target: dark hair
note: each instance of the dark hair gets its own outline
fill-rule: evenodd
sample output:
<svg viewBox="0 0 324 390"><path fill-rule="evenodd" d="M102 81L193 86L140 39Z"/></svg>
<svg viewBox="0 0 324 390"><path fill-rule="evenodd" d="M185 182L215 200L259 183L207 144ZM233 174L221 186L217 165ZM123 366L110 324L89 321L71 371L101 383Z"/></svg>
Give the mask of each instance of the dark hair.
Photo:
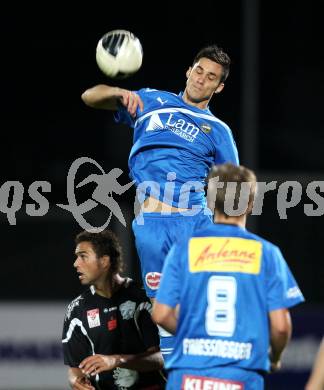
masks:
<svg viewBox="0 0 324 390"><path fill-rule="evenodd" d="M90 242L97 257L102 257L106 255L110 257L111 271L114 274L121 272L123 268L122 249L119 241L116 235L111 231L107 229L101 232L93 232L83 231L76 236L75 240L75 244L77 245L82 242Z"/></svg>
<svg viewBox="0 0 324 390"><path fill-rule="evenodd" d="M201 49L198 53L194 59L193 64L193 65L197 63L200 59L204 57L217 63L221 65L223 69L222 75L221 82L224 82L227 78L228 77L230 68L231 60L227 53L224 52L222 48L221 48L216 45L210 45Z"/></svg>
<svg viewBox="0 0 324 390"><path fill-rule="evenodd" d="M241 215L248 214L251 212L257 188L256 177L253 171L243 166L237 166L230 163L219 165L212 166L208 179L209 183L208 192L209 207L226 216L239 216L239 214L228 214L224 207L226 200L233 202L233 209L237 209L241 198L242 197L247 207ZM218 178L217 182L225 184L221 187L217 187L217 193L211 182L212 178ZM235 183L235 187L229 188L228 183ZM243 182L248 184L248 188L242 186Z"/></svg>

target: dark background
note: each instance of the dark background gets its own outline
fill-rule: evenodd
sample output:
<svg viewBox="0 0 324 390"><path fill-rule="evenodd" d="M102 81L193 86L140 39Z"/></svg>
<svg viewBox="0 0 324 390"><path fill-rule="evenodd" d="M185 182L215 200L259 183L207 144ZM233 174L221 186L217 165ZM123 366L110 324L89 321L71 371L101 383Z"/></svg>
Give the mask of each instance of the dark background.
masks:
<svg viewBox="0 0 324 390"><path fill-rule="evenodd" d="M245 44L244 6L255 6L258 1L206 2L175 7L174 3L142 3L132 7L124 3L80 6L70 11L63 6L47 4L45 8L19 7L2 13L1 34L1 185L10 180L21 182L25 187L24 204L30 202L27 191L30 184L37 179L51 182L51 193L45 194L50 203L50 212L44 217L29 217L23 209L17 213L17 225L10 226L5 215L0 212L1 240L1 275L0 300L70 300L82 290L73 269L74 237L81 229L69 213L56 207L55 203L66 203L66 177L71 164L77 158L86 156L94 159L107 171L117 166L125 172L120 178L121 183L128 183L127 157L132 143L132 131L123 126L114 124L111 113L87 108L79 97L85 89L98 83L107 83L131 89L149 87L177 92L184 89L186 71L197 51L204 45L216 42L226 50L232 59L231 73L224 91L211 101L211 110L231 127L241 155L241 163L255 169L261 181L297 180L305 185L302 203L288 211L288 220L280 220L276 207L276 191L266 194L262 215L251 219L250 228L280 246L306 297L308 305L324 303L323 217L306 217L303 210L303 203L310 203L305 192L306 184L313 180L323 180L324 159L323 100L324 72L321 14L312 2L262 2L257 12L257 61L254 68L244 72ZM108 80L99 70L95 61L95 46L102 34L117 28L128 29L140 38L144 51L143 66L136 75L122 81ZM127 229L114 219L110 226L121 236L129 272L138 278L137 258L129 225L133 216L132 205L134 193L131 189L121 200L128 223ZM257 80L252 80L257 111L254 124L257 132L248 140L242 124L247 75L255 72ZM242 153L243 142L253 144L254 164L249 165L249 155ZM98 209L89 219L95 222L107 219L107 211ZM82 192L79 202L92 194L90 185L87 193Z"/></svg>
<svg viewBox="0 0 324 390"><path fill-rule="evenodd" d="M277 191L266 193L262 215L249 218L249 228L277 244L282 250L306 298L306 303L293 311L297 349L292 349L291 357L302 359L306 357L298 338L306 331L317 335L314 344L321 337L324 294L323 216L307 218L302 205L311 203L306 194L307 184L315 180L324 182L324 161L323 154L324 136L323 91L324 87L323 24L318 2L238 0L234 1L209 1L189 3L165 2L97 2L71 5L45 2L37 5L15 3L0 12L0 39L1 47L0 72L1 186L8 181L20 181L24 187L24 201L14 226L9 224L6 215L0 211L1 267L0 302L59 301L69 302L83 290L73 269L75 235L82 230L71 214L57 207L56 203L66 203L66 179L70 166L77 158L85 156L94 159L106 172L117 167L123 170L120 183L129 182L127 161L132 142L132 131L124 126L114 124L111 113L86 107L79 97L84 90L98 83L106 83L134 90L148 87L178 92L184 88L186 71L197 51L206 44L217 43L227 51L232 60L231 72L224 91L211 101L210 109L231 127L239 149L241 163L255 170L260 181L299 181L303 186L303 195L299 205L287 211L288 218L281 221L277 209ZM139 37L144 50L143 65L135 76L120 82L107 79L100 71L95 62L95 48L100 37L107 32L118 28L130 30ZM118 198L127 221L126 229L114 217L109 226L119 235L124 246L127 273L139 280L139 267L130 227L133 216L134 189ZM29 217L25 211L26 203L32 203L27 189L36 179L51 182L51 192L45 195L50 203L49 213L41 217ZM313 349L303 369L272 376L269 389L299 388L306 380L315 353ZM86 217L95 227L104 223L108 216L107 210L99 206ZM89 185L83 191L77 192L78 204L89 198L94 188ZM97 169L91 166L80 173L79 181L91 173L98 173ZM0 210L4 199L0 189Z"/></svg>

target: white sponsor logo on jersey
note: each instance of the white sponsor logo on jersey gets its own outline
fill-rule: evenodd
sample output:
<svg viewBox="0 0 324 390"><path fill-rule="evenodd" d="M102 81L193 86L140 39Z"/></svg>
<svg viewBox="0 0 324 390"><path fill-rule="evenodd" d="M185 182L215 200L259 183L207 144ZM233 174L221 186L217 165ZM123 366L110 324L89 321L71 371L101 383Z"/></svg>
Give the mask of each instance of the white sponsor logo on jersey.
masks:
<svg viewBox="0 0 324 390"><path fill-rule="evenodd" d="M117 367L113 372L113 376L115 384L121 389L126 389L132 387L138 380L139 376L138 372L133 370Z"/></svg>
<svg viewBox="0 0 324 390"><path fill-rule="evenodd" d="M71 314L73 310L76 306L79 306L79 303L81 299L83 299L80 294L80 296L79 296L72 301L68 306L65 318L65 320L68 319L70 319L71 315Z"/></svg>
<svg viewBox="0 0 324 390"><path fill-rule="evenodd" d="M299 287L296 286L294 287L289 288L286 294L287 294L287 298L292 299L292 298L296 298L302 296L302 294L299 288Z"/></svg>
<svg viewBox="0 0 324 390"><path fill-rule="evenodd" d="M162 107L168 100L163 101L160 96L159 98L158 96L157 100L160 104L161 102Z"/></svg>
<svg viewBox="0 0 324 390"><path fill-rule="evenodd" d="M183 119L174 117L174 114L170 113L169 114L167 121L163 123L159 114L154 112L150 117L149 123L146 128L146 131L150 131L166 129L171 131L175 134L185 139L190 142L193 142L196 138L200 130L199 127L195 126L194 124Z"/></svg>
<svg viewBox="0 0 324 390"><path fill-rule="evenodd" d="M147 125L146 131L151 131L159 129L163 129L164 127L164 126L158 114L153 114L150 119L148 126Z"/></svg>

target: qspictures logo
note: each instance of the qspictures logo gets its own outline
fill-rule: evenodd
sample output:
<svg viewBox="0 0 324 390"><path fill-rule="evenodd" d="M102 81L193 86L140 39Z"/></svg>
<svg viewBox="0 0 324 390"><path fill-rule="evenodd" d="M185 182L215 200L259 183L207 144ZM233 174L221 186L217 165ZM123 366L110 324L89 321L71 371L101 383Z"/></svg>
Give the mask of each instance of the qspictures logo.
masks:
<svg viewBox="0 0 324 390"><path fill-rule="evenodd" d="M71 213L82 229L100 232L108 226L113 214L126 228L126 222L121 209L118 203L114 198L114 194L120 195L127 191L133 184L132 182L122 186L117 179L123 172L120 168L115 168L106 174L100 165L93 159L86 157L81 157L74 161L69 170L67 177L67 204L56 204L56 206ZM23 201L25 189L22 183L18 181L6 181L0 188L0 212L6 214L9 225L17 225L16 213L23 207ZM26 203L26 215L33 217L38 217L46 215L49 210L49 202L43 194L51 192L51 183L47 181L35 181L28 187L28 194L33 203ZM105 206L109 212L106 222L100 226L92 226L83 215L99 205ZM93 192L91 198L81 203L78 203L75 195L76 189L83 187L89 183L95 183L96 187ZM80 167L85 164L90 164L99 170L100 174L96 173L91 174L77 184L76 181L76 176Z"/></svg>
<svg viewBox="0 0 324 390"><path fill-rule="evenodd" d="M109 173L105 173L101 166L94 160L86 157L85 157L81 157L73 162L68 173L67 180L67 195L68 205L58 204L56 205L70 212L71 212L75 219L83 229L88 230L92 230L96 229L100 231L104 230L108 225L111 219L112 215L115 215L120 222L126 227L126 222L120 207L117 202L113 197L113 193L120 195L127 191L133 184L132 182L122 186L117 179L123 172L121 169L117 168L112 169ZM98 204L106 206L110 212L107 220L101 227L92 227L82 215L99 205ZM97 183L92 195L92 199L87 200L81 204L77 204L75 193L75 188L79 188L91 182ZM101 175L97 174L91 174L75 186L75 177L80 166L86 163L94 164L101 172Z"/></svg>
<svg viewBox="0 0 324 390"><path fill-rule="evenodd" d="M82 229L99 232L105 229L109 224L113 215L126 227L126 221L117 198L133 186L133 181L123 185L117 179L124 173L120 168L114 168L107 173L96 161L88 157L80 157L72 163L67 175L66 188L67 203L54 205L71 214ZM142 225L146 222L144 216L147 211L152 212L152 209L146 210L144 201L150 196L167 205L177 205L180 214L189 217L202 212L206 215L211 215L211 209L200 205L191 205L191 194L202 192L203 183L199 181L191 181L179 184L176 172L167 172L164 182L146 181L137 184L136 195L134 201L134 213L137 225ZM298 205L301 201L304 189L310 202L303 205L305 216L324 216L324 181L313 181L307 184L306 190L298 181L285 181L278 185L277 181L268 182L257 182L257 192L253 204L251 215L262 215L265 193L276 190L277 205L276 209L280 219L288 219L287 210ZM27 215L31 217L39 217L44 216L48 213L50 205L48 200L44 194L51 192L52 187L50 182L45 180L32 182L27 189L29 198L34 202L22 205L26 191L21 181L7 181L0 186L0 212L6 215L9 225L17 225L16 213L24 207ZM241 183L238 203L234 201L238 183L234 182L223 183L216 177L209 181L207 194L208 202L214 203L219 189L226 188L224 206L225 213L230 216L244 215L248 207L251 188L251 183ZM101 226L92 226L84 215L99 206L103 206L108 210L107 219ZM88 199L79 203L76 195L77 190L90 183L94 184L95 188ZM84 179L77 181L75 176L80 176L80 168L87 164L96 172L87 175ZM163 210L164 215L172 212ZM212 255L208 251L208 256Z"/></svg>

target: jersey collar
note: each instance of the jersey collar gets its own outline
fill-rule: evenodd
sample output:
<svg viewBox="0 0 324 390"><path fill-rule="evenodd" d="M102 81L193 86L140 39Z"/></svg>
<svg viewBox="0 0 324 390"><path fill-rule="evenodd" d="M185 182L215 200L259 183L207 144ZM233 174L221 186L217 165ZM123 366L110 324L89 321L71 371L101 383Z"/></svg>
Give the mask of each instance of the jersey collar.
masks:
<svg viewBox="0 0 324 390"><path fill-rule="evenodd" d="M184 101L183 96L183 91L179 91L181 92L178 95L178 97L182 99L183 103L184 104L191 108L191 109L193 108L198 110L201 111L210 113L209 106L208 104L205 109L202 109L195 106L189 104Z"/></svg>

